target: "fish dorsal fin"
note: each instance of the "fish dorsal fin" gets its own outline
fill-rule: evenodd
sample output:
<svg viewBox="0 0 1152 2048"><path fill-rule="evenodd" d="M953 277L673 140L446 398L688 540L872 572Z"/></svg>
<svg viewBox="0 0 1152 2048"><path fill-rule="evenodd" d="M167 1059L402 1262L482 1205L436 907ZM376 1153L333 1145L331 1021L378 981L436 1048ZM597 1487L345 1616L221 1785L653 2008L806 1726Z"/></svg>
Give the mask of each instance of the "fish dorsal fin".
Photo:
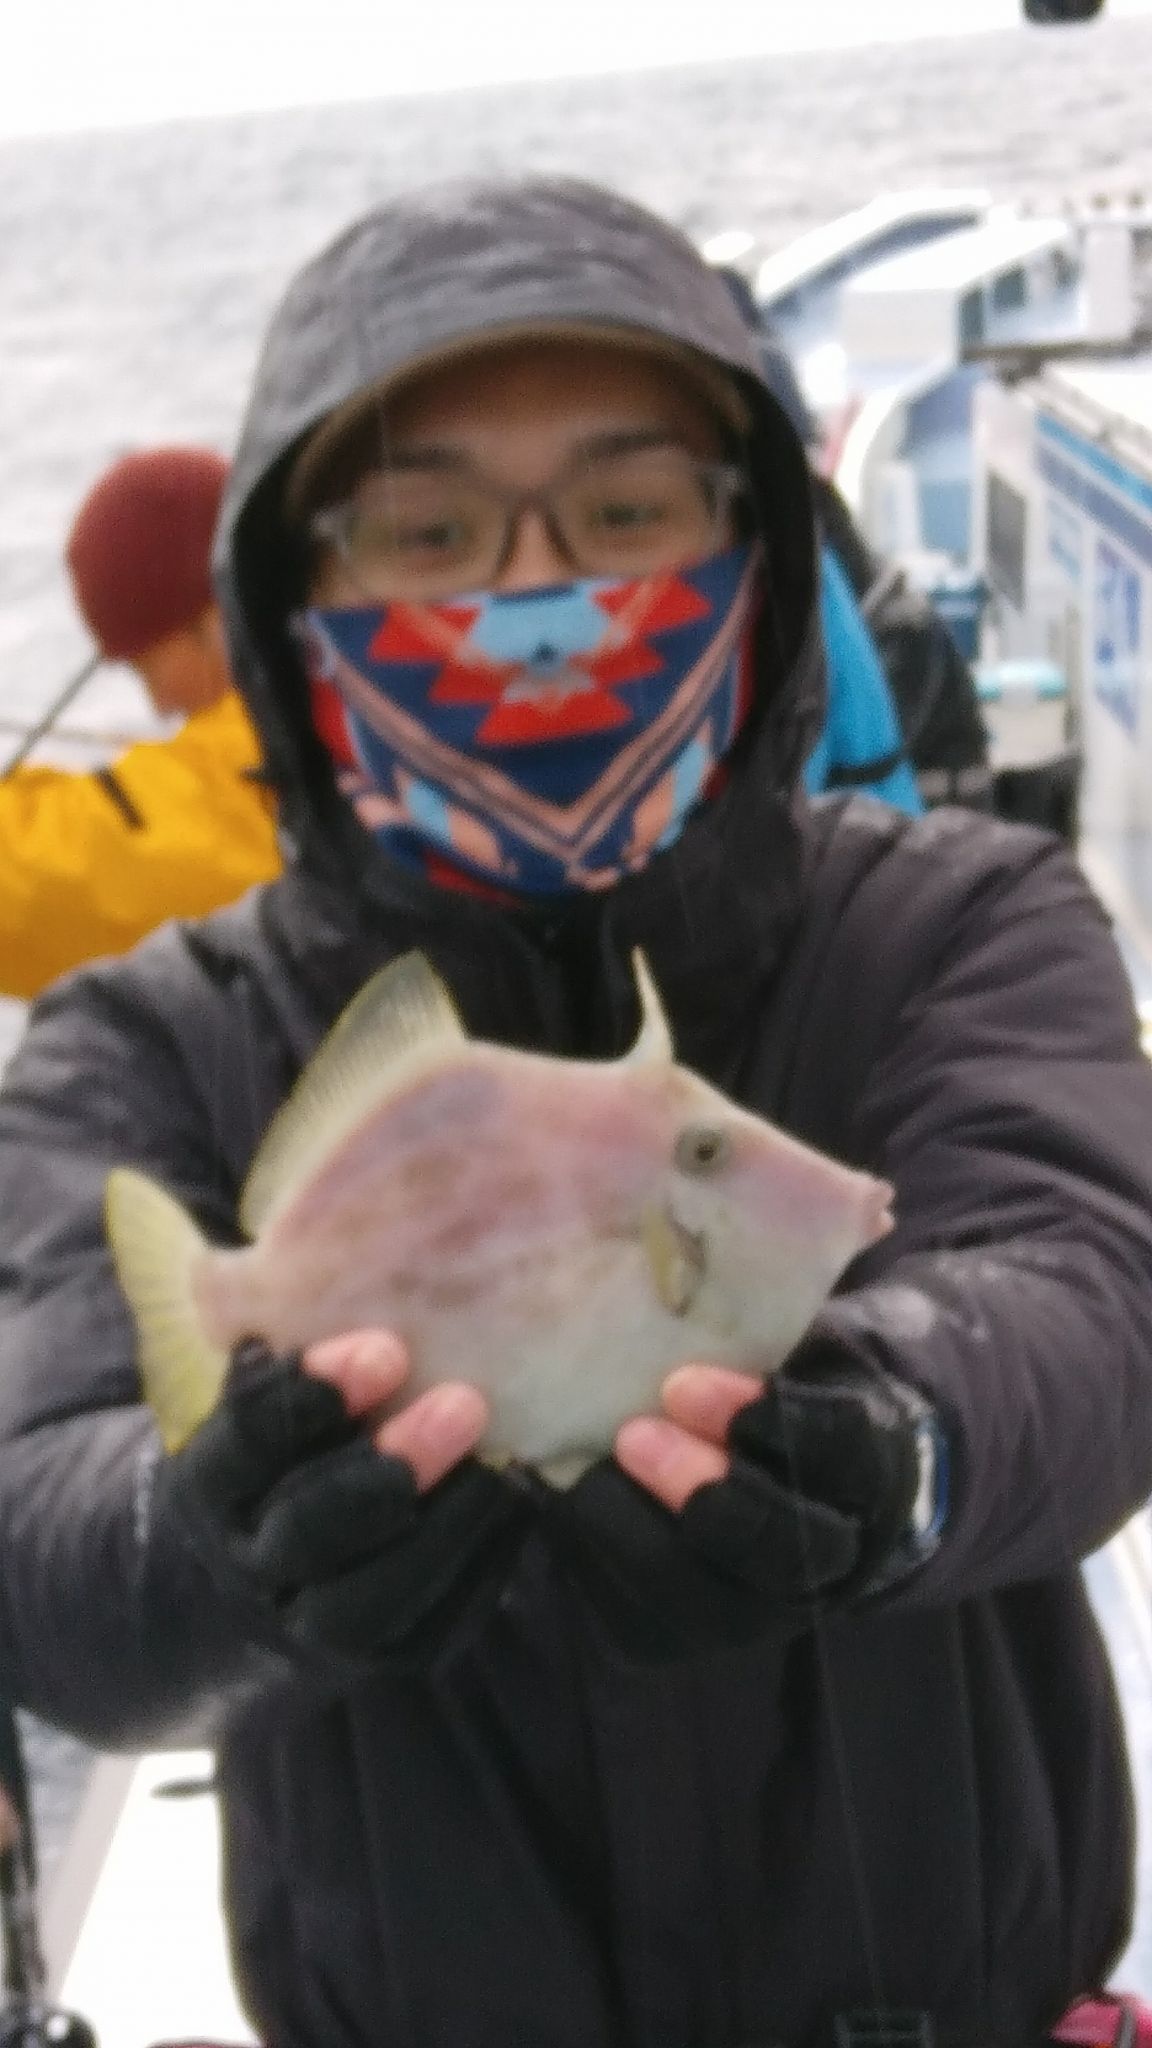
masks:
<svg viewBox="0 0 1152 2048"><path fill-rule="evenodd" d="M670 1064L675 1060L670 1031L663 1007L644 954L637 948L631 953L641 1016L641 1026L636 1041L625 1057L628 1065L647 1065Z"/></svg>
<svg viewBox="0 0 1152 2048"><path fill-rule="evenodd" d="M464 1028L446 987L421 953L411 952L388 964L367 982L338 1019L272 1121L255 1158L242 1193L239 1212L243 1229L254 1238L288 1203L334 1148L413 1076L467 1040Z"/></svg>

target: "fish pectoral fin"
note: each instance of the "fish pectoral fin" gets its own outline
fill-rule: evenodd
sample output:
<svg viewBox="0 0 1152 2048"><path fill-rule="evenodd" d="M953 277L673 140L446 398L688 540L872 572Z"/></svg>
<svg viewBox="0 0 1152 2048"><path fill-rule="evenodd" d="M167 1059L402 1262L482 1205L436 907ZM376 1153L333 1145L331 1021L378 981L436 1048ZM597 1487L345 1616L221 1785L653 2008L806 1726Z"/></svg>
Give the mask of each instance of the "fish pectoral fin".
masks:
<svg viewBox="0 0 1152 2048"><path fill-rule="evenodd" d="M238 1216L249 1237L256 1238L273 1215L286 1205L326 1157L372 1111L386 1102L423 1065L466 1042L466 1033L446 986L421 953L411 952L388 964L367 982L333 1026L272 1121L252 1165L241 1198Z"/></svg>
<svg viewBox="0 0 1152 2048"><path fill-rule="evenodd" d="M559 1451L549 1456L524 1461L508 1450L481 1444L477 1454L479 1461L498 1473L519 1473L529 1476L535 1474L555 1488L565 1491L572 1486L606 1453L602 1450L579 1448Z"/></svg>
<svg viewBox="0 0 1152 2048"><path fill-rule="evenodd" d="M105 1206L108 1237L118 1278L136 1320L139 1340L139 1365L144 1394L157 1419L166 1449L179 1450L217 1403L228 1365L228 1354L212 1344L203 1331L191 1288L194 1265L209 1247L195 1223L174 1196L132 1169L117 1169L108 1176Z"/></svg>
<svg viewBox="0 0 1152 2048"><path fill-rule="evenodd" d="M659 1300L672 1315L682 1317L690 1311L707 1273L707 1246L703 1234L692 1232L676 1218L670 1206L653 1204L644 1214L641 1233L644 1249Z"/></svg>
<svg viewBox="0 0 1152 2048"><path fill-rule="evenodd" d="M604 1453L597 1453L587 1450L577 1450L537 1461L536 1469L547 1483L558 1490L566 1491L575 1485Z"/></svg>

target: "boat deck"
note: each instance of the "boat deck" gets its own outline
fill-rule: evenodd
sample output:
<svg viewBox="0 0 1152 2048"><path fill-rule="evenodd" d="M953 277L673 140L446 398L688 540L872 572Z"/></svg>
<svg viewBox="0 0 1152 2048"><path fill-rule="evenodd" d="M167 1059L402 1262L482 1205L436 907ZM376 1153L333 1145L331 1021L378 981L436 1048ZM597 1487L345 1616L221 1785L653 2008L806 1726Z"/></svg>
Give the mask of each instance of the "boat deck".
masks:
<svg viewBox="0 0 1152 2048"><path fill-rule="evenodd" d="M101 2048L151 2048L161 2041L251 2043L256 2039L239 2008L230 1973L219 1901L220 1881L217 1806L212 1792L197 1789L209 1781L213 1761L206 1752L151 1755L142 1759L100 1758L94 1767L68 1848L48 1898L42 1931L51 1989L57 2003L84 2016L94 2026ZM170 1786L181 1788L177 1796L164 1796Z"/></svg>
<svg viewBox="0 0 1152 2048"><path fill-rule="evenodd" d="M1121 1698L1136 1797L1138 1837L1136 1907L1130 1943L1114 1974L1114 1982L1152 2001L1152 1520L1147 1511L1107 1549L1088 1561L1086 1571L1093 1602L1105 1634Z"/></svg>

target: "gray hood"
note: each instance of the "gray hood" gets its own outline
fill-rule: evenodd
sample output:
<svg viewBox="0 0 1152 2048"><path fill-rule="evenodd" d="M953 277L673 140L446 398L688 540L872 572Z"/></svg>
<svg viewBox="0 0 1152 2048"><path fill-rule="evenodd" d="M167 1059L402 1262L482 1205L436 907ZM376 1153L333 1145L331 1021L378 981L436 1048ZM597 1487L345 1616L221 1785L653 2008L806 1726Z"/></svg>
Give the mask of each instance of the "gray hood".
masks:
<svg viewBox="0 0 1152 2048"><path fill-rule="evenodd" d="M284 482L294 454L320 422L368 388L470 336L535 324L579 323L651 332L697 352L736 376L748 405L757 521L770 554L761 683L772 729L768 772L778 791L793 785L821 715L822 675L816 647L814 547L806 462L798 439L763 383L756 344L722 282L678 231L623 197L578 180L540 178L507 183L455 181L426 188L382 206L353 226L298 275L273 319L262 352L218 530L215 568L236 674L261 734L268 770L280 793L288 835L306 866L366 876L382 859L335 792L327 757L312 732L304 680L286 620L302 593L303 563L281 516Z"/></svg>

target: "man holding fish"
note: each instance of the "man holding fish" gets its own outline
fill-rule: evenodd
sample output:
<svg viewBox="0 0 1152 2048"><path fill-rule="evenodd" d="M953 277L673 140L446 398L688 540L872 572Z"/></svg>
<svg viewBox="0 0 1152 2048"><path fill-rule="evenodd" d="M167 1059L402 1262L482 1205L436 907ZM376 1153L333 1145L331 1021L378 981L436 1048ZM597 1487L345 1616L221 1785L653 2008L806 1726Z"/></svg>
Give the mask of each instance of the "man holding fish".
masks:
<svg viewBox="0 0 1152 2048"><path fill-rule="evenodd" d="M567 179L430 188L370 214L296 278L268 334L218 536L218 580L234 664L262 739L293 855L280 882L71 979L42 1001L0 1098L1 1658L16 1698L101 1744L219 1743L229 1920L238 1981L274 2048L756 2048L935 2036L957 2047L1034 2042L1122 1948L1132 1895L1131 1802L1114 1695L1077 1566L1152 1487L1152 1084L1107 923L1058 843L953 811L918 821L856 799L809 805L799 781L822 711L815 557L806 464L725 290L680 235L625 199Z"/></svg>

